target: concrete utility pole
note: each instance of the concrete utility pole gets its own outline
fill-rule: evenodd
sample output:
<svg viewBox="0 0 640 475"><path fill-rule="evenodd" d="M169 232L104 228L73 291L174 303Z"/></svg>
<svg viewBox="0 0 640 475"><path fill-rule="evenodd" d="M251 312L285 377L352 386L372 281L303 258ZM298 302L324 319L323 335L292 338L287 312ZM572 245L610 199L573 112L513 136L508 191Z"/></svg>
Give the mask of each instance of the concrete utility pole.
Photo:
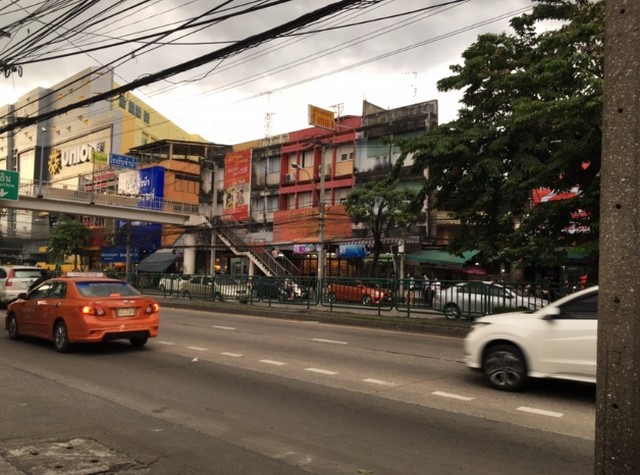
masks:
<svg viewBox="0 0 640 475"><path fill-rule="evenodd" d="M636 0L606 0L605 26L606 32L603 125L603 149L601 173L601 196L599 289L598 358L595 455L595 474L640 474L640 334L640 279L637 272L640 267L640 50L640 3Z"/></svg>

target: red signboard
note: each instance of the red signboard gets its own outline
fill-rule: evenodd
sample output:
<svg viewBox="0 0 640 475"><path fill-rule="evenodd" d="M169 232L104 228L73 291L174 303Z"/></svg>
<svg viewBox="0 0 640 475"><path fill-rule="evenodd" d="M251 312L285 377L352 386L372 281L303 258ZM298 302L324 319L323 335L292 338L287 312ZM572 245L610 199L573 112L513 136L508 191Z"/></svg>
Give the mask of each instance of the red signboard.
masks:
<svg viewBox="0 0 640 475"><path fill-rule="evenodd" d="M225 157L224 184L224 190L223 219L233 219L239 221L247 221L249 218L249 196L251 172L251 149L241 151L227 153Z"/></svg>

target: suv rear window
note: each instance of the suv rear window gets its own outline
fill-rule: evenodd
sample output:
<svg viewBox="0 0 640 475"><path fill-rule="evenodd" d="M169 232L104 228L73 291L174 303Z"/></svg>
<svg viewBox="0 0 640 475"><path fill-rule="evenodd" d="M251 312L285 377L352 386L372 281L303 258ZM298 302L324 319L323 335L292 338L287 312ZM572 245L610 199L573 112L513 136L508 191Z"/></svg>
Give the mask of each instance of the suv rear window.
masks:
<svg viewBox="0 0 640 475"><path fill-rule="evenodd" d="M13 268L13 278L37 278L43 276L43 270L37 269L29 269Z"/></svg>

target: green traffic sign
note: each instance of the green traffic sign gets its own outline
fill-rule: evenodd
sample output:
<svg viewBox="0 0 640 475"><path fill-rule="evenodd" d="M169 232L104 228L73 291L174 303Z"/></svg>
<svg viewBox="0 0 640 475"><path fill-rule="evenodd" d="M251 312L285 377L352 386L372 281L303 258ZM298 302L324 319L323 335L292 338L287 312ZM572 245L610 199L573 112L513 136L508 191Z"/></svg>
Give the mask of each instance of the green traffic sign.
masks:
<svg viewBox="0 0 640 475"><path fill-rule="evenodd" d="M18 200L19 182L19 172L7 170L0 170L0 200L12 200L14 201Z"/></svg>

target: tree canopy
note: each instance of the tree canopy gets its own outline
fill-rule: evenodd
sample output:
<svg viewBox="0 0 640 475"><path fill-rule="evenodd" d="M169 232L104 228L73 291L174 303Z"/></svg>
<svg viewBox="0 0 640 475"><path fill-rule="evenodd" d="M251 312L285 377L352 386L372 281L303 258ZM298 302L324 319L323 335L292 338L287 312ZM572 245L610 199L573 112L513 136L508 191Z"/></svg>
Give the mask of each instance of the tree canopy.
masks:
<svg viewBox="0 0 640 475"><path fill-rule="evenodd" d="M372 253L373 255L372 272L374 272L382 249L382 238L387 235L391 229L399 227L406 227L416 223L421 215L421 207L415 206L418 191L400 188L398 180L393 179L388 179L380 181L369 182L353 190L348 196L345 202L345 209L354 224L363 224L371 231L374 242Z"/></svg>
<svg viewBox="0 0 640 475"><path fill-rule="evenodd" d="M604 50L604 0L537 0L532 11L511 20L512 33L482 34L463 54L464 64L451 66L452 75L437 82L440 91L462 90L463 94L458 119L433 129L425 136L403 143L403 152L414 153L416 171L428 168L429 174L420 198L428 194L435 195L435 207L450 212L461 224L449 246L450 252L459 253L472 249L482 250L485 257L505 256L531 263L554 264L570 246L596 256L598 235ZM547 187L558 194L578 192L573 198L532 203L532 191Z"/></svg>
<svg viewBox="0 0 640 475"><path fill-rule="evenodd" d="M77 221L68 219L60 222L53 228L50 234L48 242L48 253L52 262L62 262L70 255L75 255L74 267L78 268L77 258L82 249L90 242L91 236L91 231L81 223Z"/></svg>

